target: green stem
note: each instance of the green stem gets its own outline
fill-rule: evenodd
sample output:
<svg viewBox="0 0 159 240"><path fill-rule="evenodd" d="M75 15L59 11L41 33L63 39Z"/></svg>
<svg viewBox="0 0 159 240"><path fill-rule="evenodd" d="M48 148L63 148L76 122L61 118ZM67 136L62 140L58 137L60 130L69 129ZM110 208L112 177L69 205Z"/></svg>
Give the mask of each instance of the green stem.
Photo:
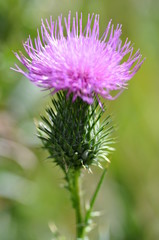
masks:
<svg viewBox="0 0 159 240"><path fill-rule="evenodd" d="M86 213L84 221L84 227L82 229L82 235L80 236L84 237L85 235L86 228L89 224L89 221L91 217L92 208L93 208L96 198L101 186L104 179L105 174L107 170L108 169L104 169L103 173L100 179L93 195L91 199L89 208Z"/></svg>
<svg viewBox="0 0 159 240"><path fill-rule="evenodd" d="M83 226L83 221L81 207L81 197L80 192L81 194L80 187L80 171L75 171L74 180L74 196L75 204L76 220L76 238L78 239L82 239L81 236L82 238Z"/></svg>
<svg viewBox="0 0 159 240"><path fill-rule="evenodd" d="M75 208L76 220L76 239L80 240L84 240L86 235L86 229L89 224L89 221L91 218L92 209L94 205L96 199L101 186L104 179L105 174L107 170L105 168L103 172L103 173L98 183L93 195L91 199L89 208L86 212L84 219L83 220L82 211L81 198L80 179L80 170L77 170L73 172L73 174L69 175L71 176L67 175L67 180L69 184L69 188L71 193L73 204L74 210Z"/></svg>

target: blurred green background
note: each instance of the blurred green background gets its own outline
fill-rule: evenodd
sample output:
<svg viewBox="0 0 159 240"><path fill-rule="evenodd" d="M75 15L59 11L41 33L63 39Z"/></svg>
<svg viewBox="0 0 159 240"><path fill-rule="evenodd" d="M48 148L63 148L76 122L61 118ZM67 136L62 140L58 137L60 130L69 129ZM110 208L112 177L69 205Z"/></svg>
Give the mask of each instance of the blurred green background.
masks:
<svg viewBox="0 0 159 240"><path fill-rule="evenodd" d="M62 187L63 181L63 176L59 168L45 160L48 154L40 148L40 143L37 138L33 119L38 118L44 107L48 103L49 98L46 92L42 92L21 75L9 69L17 61L12 51L23 50L22 43L30 34L32 38L36 37L36 29L41 25L41 18L48 18L51 14L55 20L61 13L66 16L71 9L73 16L76 11L83 12L84 17L83 21L85 25L87 18L87 13L100 13L100 33L102 33L111 17L114 24L122 23L123 27L122 41L128 36L135 44L135 49L140 48L143 55L146 59L142 67L130 83L129 88L115 101L106 103L113 114L114 122L118 125L116 151L111 157L111 164L95 206L95 210L101 210L101 217L94 220L98 223L90 235L91 240L159 240L159 234L159 106L159 1L153 0L95 0L44 0L0 0L0 240L53 240L53 232L56 226L61 235L65 235L68 240L74 239L74 230L75 226L74 215L69 199L69 193ZM85 186L86 199L93 190L102 170L93 169L94 174L85 174L83 179Z"/></svg>

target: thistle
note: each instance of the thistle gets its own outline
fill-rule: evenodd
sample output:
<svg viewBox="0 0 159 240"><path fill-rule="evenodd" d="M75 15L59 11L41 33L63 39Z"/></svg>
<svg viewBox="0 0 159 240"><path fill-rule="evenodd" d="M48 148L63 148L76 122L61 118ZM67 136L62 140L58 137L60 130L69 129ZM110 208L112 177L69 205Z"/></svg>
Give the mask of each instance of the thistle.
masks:
<svg viewBox="0 0 159 240"><path fill-rule="evenodd" d="M17 64L15 70L21 73L29 79L36 85L46 90L50 89L52 93L60 91L67 91L67 95L73 94L73 102L78 97L89 104L93 104L94 94L98 97L98 95L110 100L118 96L123 90L127 86L128 82L134 75L143 63L142 56L139 50L133 55L133 47L130 41L126 40L123 46L120 37L122 32L121 29L122 26L118 24L115 30L110 21L106 29L101 38L99 38L99 15L88 15L88 20L84 32L82 28L82 13L79 22L77 13L71 24L71 13L68 14L68 19L64 18L64 21L65 31L62 23L62 16L58 17L58 21L52 21L52 16L50 19L50 24L46 19L46 24L42 19L41 34L41 38L38 30L38 38L34 40L35 48L30 37L28 39L23 45L26 52L29 58L25 57L21 52L15 54L19 61L25 66L28 71L23 71ZM116 96L112 96L111 91L113 90L117 91ZM124 56L128 56L127 61L123 61ZM66 35L63 34L66 30Z"/></svg>
<svg viewBox="0 0 159 240"><path fill-rule="evenodd" d="M56 93L56 97L53 98L50 106L46 108L46 116L41 116L41 120L38 125L38 136L42 141L44 148L48 150L49 156L63 171L67 185L66 186L70 193L73 206L76 212L76 217L77 239L85 239L88 227L90 223L92 209L98 192L104 177L107 168L102 165L103 160L109 162L108 155L114 148L110 145L115 142L111 135L113 130L110 115L102 117L106 106L101 104L99 96L109 100L115 99L126 87L129 81L134 75L143 63L142 57L139 50L133 54L133 48L130 41L126 40L123 45L120 37L122 32L119 23L115 29L111 22L111 20L101 38L99 38L99 15L88 15L88 20L84 31L82 25L82 13L79 20L77 14L71 21L71 13L68 13L68 19L64 18L64 24L61 15L56 22L50 18L50 22L42 20L41 33L38 31L37 38L33 42L30 37L23 45L28 57L26 57L20 52L15 54L18 60L26 67L27 71L23 71L16 63L14 70L21 73L33 82L37 86L50 91L52 95ZM100 180L90 201L89 208L82 212L80 189L79 181L82 169L86 169L90 172L92 164L105 168Z"/></svg>

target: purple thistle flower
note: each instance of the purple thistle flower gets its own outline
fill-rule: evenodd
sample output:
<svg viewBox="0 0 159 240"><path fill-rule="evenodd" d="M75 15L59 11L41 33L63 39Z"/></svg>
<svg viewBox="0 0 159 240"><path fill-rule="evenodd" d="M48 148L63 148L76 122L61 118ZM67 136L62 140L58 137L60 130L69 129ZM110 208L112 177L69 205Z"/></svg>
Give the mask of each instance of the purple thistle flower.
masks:
<svg viewBox="0 0 159 240"><path fill-rule="evenodd" d="M133 77L143 63L142 56L139 50L133 55L133 48L130 41L127 38L123 46L120 37L122 33L121 26L118 24L115 30L110 21L104 33L100 39L99 36L99 15L89 14L87 23L84 32L82 28L82 12L79 20L77 12L71 25L71 13L68 14L68 19L64 18L64 25L62 22L62 16L58 17L58 21L52 21L52 17L50 17L50 24L46 19L46 23L42 19L41 32L41 38L38 29L37 32L37 37L33 43L30 37L27 40L23 45L28 57L26 57L20 52L15 54L18 60L27 68L27 72L23 71L17 64L14 70L23 74L35 84L44 89L50 89L52 93L62 90L67 90L67 95L73 93L73 102L78 96L89 104L92 104L94 95L100 95L105 98L111 100L116 98L123 90L127 85L128 81ZM112 96L112 90L117 90L116 96ZM127 55L126 61L122 59Z"/></svg>

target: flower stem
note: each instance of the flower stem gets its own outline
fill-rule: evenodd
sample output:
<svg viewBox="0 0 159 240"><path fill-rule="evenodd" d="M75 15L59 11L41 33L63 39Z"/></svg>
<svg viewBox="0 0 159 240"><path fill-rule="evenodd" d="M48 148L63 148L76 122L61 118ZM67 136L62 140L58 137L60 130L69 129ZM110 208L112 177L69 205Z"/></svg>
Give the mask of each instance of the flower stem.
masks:
<svg viewBox="0 0 159 240"><path fill-rule="evenodd" d="M97 186L91 199L89 208L86 213L84 221L84 227L82 229L82 235L80 236L84 237L85 235L86 228L89 224L89 221L91 217L92 209L94 205L96 198L101 186L104 179L105 174L107 170L108 169L104 169L103 174L102 174Z"/></svg>
<svg viewBox="0 0 159 240"><path fill-rule="evenodd" d="M91 217L92 209L94 205L96 199L101 186L104 179L105 174L107 170L108 169L104 169L102 176L101 176L93 195L90 201L90 204L88 209L85 214L85 216L82 215L81 193L80 182L80 170L75 170L67 179L67 180L69 184L70 194L71 192L73 206L75 210L76 218L76 239L79 240L84 240L86 236L87 231L86 230L87 227L89 226Z"/></svg>
<svg viewBox="0 0 159 240"><path fill-rule="evenodd" d="M74 197L76 205L75 209L76 215L76 239L82 239L81 236L82 238L83 226L83 221L81 207L81 199L80 182L80 171L75 171L74 180Z"/></svg>

